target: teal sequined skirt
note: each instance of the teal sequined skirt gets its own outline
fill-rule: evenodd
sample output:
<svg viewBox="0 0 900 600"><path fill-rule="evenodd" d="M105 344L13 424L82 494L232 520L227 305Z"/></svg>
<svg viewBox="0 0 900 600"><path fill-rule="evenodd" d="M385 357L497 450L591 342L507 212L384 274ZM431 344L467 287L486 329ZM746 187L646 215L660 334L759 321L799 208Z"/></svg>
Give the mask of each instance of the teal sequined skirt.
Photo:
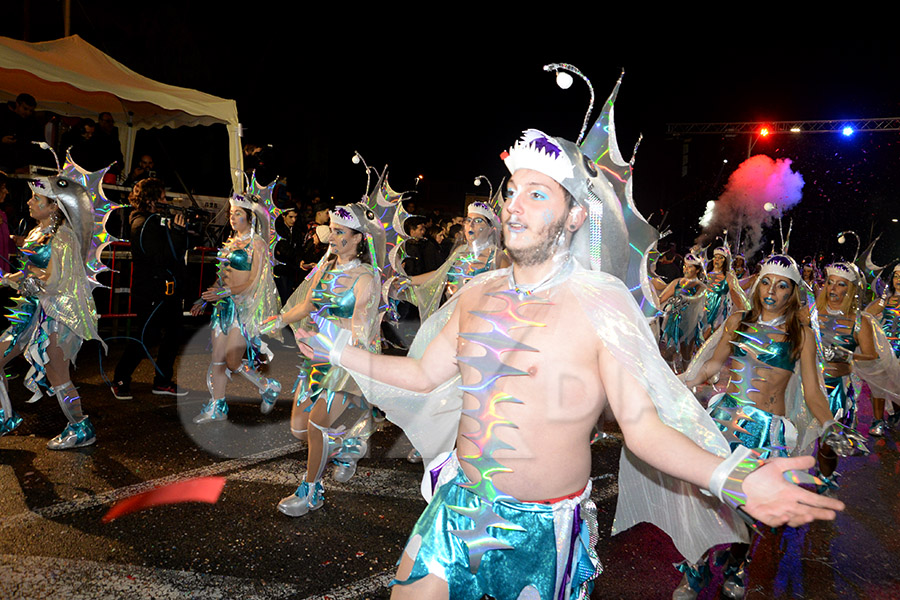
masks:
<svg viewBox="0 0 900 600"><path fill-rule="evenodd" d="M267 350L260 337L256 336L251 337L239 317L237 306L234 302L233 298L229 296L220 299L214 304L210 324L214 336L223 334L227 335L234 328L238 328L245 341L248 360L251 364L267 363L270 359L271 352Z"/></svg>
<svg viewBox="0 0 900 600"><path fill-rule="evenodd" d="M50 336L55 333L57 337L57 345L63 352L63 356L73 361L77 355L83 340L68 327L45 313L37 297L28 297L21 300L9 316L10 326L0 336L0 341L9 342L4 356L9 355L15 349L22 351L24 357L31 366L25 378L24 385L34 394L33 399L37 399L42 393L41 388L51 388L46 376L46 366L49 362L48 350L50 346Z"/></svg>
<svg viewBox="0 0 900 600"><path fill-rule="evenodd" d="M830 377L826 376L824 380L830 411L837 420L839 413L841 422L852 425L855 421L856 409L856 400L854 391L848 382L850 376L840 377Z"/></svg>
<svg viewBox="0 0 900 600"><path fill-rule="evenodd" d="M709 412L720 429L726 434L731 430L739 442L729 439L732 450L741 445L751 448L786 448L786 421L783 417L761 410L752 403L740 399L729 394L724 394L710 406ZM739 408L744 417L734 420ZM779 450L775 455L786 455L787 451ZM735 423L739 429L734 428Z"/></svg>
<svg viewBox="0 0 900 600"><path fill-rule="evenodd" d="M210 324L214 333L223 333L227 334L233 327L239 327L240 323L238 317L237 308L231 296L217 300L214 304Z"/></svg>

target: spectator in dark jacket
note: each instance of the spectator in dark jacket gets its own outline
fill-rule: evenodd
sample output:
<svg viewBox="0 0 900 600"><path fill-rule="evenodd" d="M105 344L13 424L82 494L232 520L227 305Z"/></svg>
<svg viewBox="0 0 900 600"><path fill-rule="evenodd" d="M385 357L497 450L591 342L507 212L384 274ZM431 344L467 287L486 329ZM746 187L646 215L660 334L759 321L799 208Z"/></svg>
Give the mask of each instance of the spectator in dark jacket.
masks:
<svg viewBox="0 0 900 600"><path fill-rule="evenodd" d="M158 395L182 396L187 394L187 390L179 391L174 381L174 365L182 332L184 264L186 245L185 223L183 214L179 214L171 220L162 217L158 211L158 204L165 201L165 189L159 179L149 178L137 182L128 199L133 209L129 218L131 235L131 250L133 262L133 280L131 292L132 308L137 315L132 330L134 339L127 346L115 370L115 381L111 387L114 397L123 400L132 398L130 386L133 371L147 355L145 347L160 341L152 392Z"/></svg>
<svg viewBox="0 0 900 600"><path fill-rule="evenodd" d="M404 270L408 276L413 276L431 272L440 267L442 263L440 259L440 247L433 240L429 240L426 235L426 217L411 217L405 221L406 229L411 238L405 242L404 249L407 255L403 262Z"/></svg>
<svg viewBox="0 0 900 600"><path fill-rule="evenodd" d="M297 223L298 217L298 212L296 208L287 208L275 222L276 231L281 238L276 245L274 251L275 259L280 263L274 267L275 281L283 304L299 285L301 270L300 265L302 257L303 243L306 232L305 228Z"/></svg>

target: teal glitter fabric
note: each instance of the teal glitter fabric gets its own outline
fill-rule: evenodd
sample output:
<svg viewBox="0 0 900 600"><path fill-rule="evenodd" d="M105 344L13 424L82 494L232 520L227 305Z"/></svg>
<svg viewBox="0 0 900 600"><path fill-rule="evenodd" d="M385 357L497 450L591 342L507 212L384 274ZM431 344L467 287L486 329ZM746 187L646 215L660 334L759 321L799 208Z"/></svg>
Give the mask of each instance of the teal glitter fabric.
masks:
<svg viewBox="0 0 900 600"><path fill-rule="evenodd" d="M779 342L770 342L767 344L764 352L760 352L757 356L760 362L770 367L793 371L795 362L791 357L791 348L789 340ZM733 355L741 357L747 356L747 352L739 346L734 346Z"/></svg>
<svg viewBox="0 0 900 600"><path fill-rule="evenodd" d="M838 410L843 409L843 414L847 415L855 403L854 400L848 392L847 385L844 377L830 377L826 376L824 379L827 395L830 410L833 416L837 414Z"/></svg>
<svg viewBox="0 0 900 600"><path fill-rule="evenodd" d="M517 526L516 530L492 528L492 536L510 548L492 550L484 554L477 572L472 574L469 563L469 552L465 543L450 531L472 529L472 520L449 507L462 508L474 514L486 500L462 486L471 484L460 469L455 479L439 488L431 502L419 519L409 539L421 535L421 545L409 578L403 582L395 580L392 584L410 584L432 573L447 581L451 598L481 598L485 593L498 600L516 600L525 587L534 586L542 599L555 600L557 561L553 508L548 504L511 501L495 501L493 511L501 518ZM600 572L591 560L587 547L590 543L589 523L576 517L578 526L569 572L572 576L568 584L572 590L571 597L578 598L580 590L588 594L593 585L589 581ZM597 517L581 513L585 519Z"/></svg>
<svg viewBox="0 0 900 600"><path fill-rule="evenodd" d="M728 316L724 314L724 300L730 290L727 277L725 277L719 283L710 285L707 290L706 295L706 324L714 328L714 329Z"/></svg>
<svg viewBox="0 0 900 600"><path fill-rule="evenodd" d="M228 265L233 269L239 271L250 271L252 267L252 259L246 249L237 249L228 254L227 257Z"/></svg>
<svg viewBox="0 0 900 600"><path fill-rule="evenodd" d="M730 422L735 419L735 412L738 408L744 417L736 417L736 425L745 431L731 429L741 444L731 442L732 450L740 445L751 448L786 447L784 424L779 421L773 427L774 415L758 408L750 401L742 400L729 394L725 394L710 409L710 414L716 421L723 432L727 433L730 429L719 421Z"/></svg>

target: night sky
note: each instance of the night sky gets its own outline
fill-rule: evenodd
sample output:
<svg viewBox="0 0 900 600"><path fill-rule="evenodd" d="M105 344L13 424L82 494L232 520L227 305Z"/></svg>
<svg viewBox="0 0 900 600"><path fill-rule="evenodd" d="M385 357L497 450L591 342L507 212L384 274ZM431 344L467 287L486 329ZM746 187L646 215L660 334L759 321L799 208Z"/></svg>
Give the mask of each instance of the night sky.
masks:
<svg viewBox="0 0 900 600"><path fill-rule="evenodd" d="M573 140L577 136L589 97L580 81L564 92L540 68L548 62L572 62L593 81L598 106L604 101L624 66L627 73L615 108L621 152L628 157L639 133L644 135L634 171L637 206L657 224L663 211L679 245L692 243L706 202L720 194L730 174L746 155L747 137L694 136L688 143L687 175L681 176L685 140L666 135L666 123L893 117L900 115L900 79L896 75L900 45L877 35L853 38L810 32L810 39L715 24L686 23L665 28L623 28L626 20L574 11L514 20L495 19L484 9L470 14L446 5L391 14L379 4L362 11L348 3L324 5L247 2L245 11L224 15L224 5L204 2L148 3L72 0L72 31L122 63L150 78L236 100L247 142L272 145L272 169L287 177L294 195L305 198L317 193L344 202L356 200L365 187L364 169L349 162L356 150L374 167L390 164L391 184L397 190L410 189L420 173L419 205L460 209L476 175L485 174L497 185L506 172L498 156L529 126ZM833 242L839 229L855 229L866 244L871 233L885 235L875 254L879 263L900 255L900 226L889 220L900 215L896 199L900 133L858 133L848 140L835 135L772 136L755 144L754 152L791 160L806 182L803 200L788 216L794 216L793 253L799 258L818 249L830 254L847 248ZM177 170L194 191L228 194L224 128L197 128L189 136L169 132L140 134L137 151L151 151L162 169ZM36 42L63 36L61 1L30 0L19 3L21 11L0 23L2 35Z"/></svg>

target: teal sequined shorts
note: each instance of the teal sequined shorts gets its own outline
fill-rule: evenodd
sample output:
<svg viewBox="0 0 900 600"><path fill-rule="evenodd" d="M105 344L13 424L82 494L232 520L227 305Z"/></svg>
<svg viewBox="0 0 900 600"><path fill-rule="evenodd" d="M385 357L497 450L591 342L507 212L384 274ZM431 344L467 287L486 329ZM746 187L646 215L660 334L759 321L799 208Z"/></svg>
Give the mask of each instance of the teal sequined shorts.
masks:
<svg viewBox="0 0 900 600"><path fill-rule="evenodd" d="M588 598L593 586L591 582L602 570L596 555L597 532L596 509L590 499L590 484L576 497L549 504L533 502L501 501L494 502L493 513L517 527L517 531L489 526L479 536L474 536L475 521L461 512L478 511L487 501L463 486L470 482L451 455L450 462L443 467L457 470L456 477L439 487L415 526L404 551L415 561L408 579L391 583L405 585L415 582L431 573L447 582L451 598L480 598L486 594L498 600L516 600L527 587L532 594L525 597L552 600L559 598ZM479 564L476 558L479 544L494 546L484 553ZM470 548L477 551L470 557ZM462 538L468 538L470 547Z"/></svg>
<svg viewBox="0 0 900 600"><path fill-rule="evenodd" d="M790 449L796 442L796 431L790 421L781 416L764 411L754 405L729 394L722 394L719 398L712 398L709 412L719 428L726 434L730 429L739 440L739 444L730 439L732 451L739 445L751 448L785 448L785 451L776 451L775 456L782 455L786 456ZM734 411L739 408L747 418L739 418L736 424L742 431L729 428L724 424L731 422Z"/></svg>

